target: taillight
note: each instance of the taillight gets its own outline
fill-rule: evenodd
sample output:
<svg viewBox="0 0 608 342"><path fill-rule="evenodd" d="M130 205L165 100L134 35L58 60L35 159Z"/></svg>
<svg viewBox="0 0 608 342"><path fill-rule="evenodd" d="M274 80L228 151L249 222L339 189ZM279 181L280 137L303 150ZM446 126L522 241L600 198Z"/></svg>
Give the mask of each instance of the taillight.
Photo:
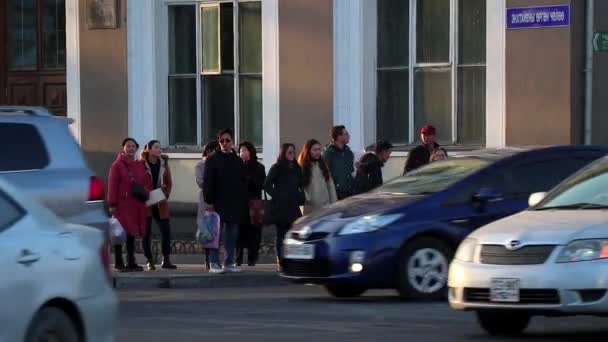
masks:
<svg viewBox="0 0 608 342"><path fill-rule="evenodd" d="M110 254L109 247L107 243L103 243L100 249L100 259L102 263L103 269L104 267L104 272L109 283L112 284L112 275L110 267Z"/></svg>
<svg viewBox="0 0 608 342"><path fill-rule="evenodd" d="M91 201L103 201L104 199L105 194L103 182L98 178L94 176L93 175L90 179L90 183L88 200Z"/></svg>

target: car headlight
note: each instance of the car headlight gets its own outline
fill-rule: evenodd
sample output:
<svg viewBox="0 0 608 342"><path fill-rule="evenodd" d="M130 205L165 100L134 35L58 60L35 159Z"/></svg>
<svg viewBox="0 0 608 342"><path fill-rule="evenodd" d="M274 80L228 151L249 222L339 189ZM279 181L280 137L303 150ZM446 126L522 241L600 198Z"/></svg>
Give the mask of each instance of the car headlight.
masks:
<svg viewBox="0 0 608 342"><path fill-rule="evenodd" d="M473 238L466 238L459 246L454 257L457 260L464 262L472 262L474 261L477 248L478 244L477 240Z"/></svg>
<svg viewBox="0 0 608 342"><path fill-rule="evenodd" d="M584 261L588 261L608 258L608 239L590 239L588 240L576 240L569 243L562 251L557 260L558 263L578 262Z"/></svg>
<svg viewBox="0 0 608 342"><path fill-rule="evenodd" d="M347 224L340 230L339 235L347 235L364 233L373 232L378 230L396 221L404 216L403 214L393 214L389 215L378 215L364 216L353 221Z"/></svg>

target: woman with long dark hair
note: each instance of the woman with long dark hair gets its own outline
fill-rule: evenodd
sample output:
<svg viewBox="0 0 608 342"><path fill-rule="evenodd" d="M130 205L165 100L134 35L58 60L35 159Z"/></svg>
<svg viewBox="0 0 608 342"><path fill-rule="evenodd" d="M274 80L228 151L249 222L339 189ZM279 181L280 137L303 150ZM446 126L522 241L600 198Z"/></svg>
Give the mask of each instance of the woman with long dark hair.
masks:
<svg viewBox="0 0 608 342"><path fill-rule="evenodd" d="M195 164L195 179L199 188L199 197L198 206L197 223L205 211L209 210L211 206L208 205L204 200L203 188L204 180L204 174L205 164L206 160L212 156L219 151L219 142L216 140L212 140L203 147L202 159ZM209 249L205 249L205 261L206 269L209 270L210 268Z"/></svg>
<svg viewBox="0 0 608 342"><path fill-rule="evenodd" d="M240 225L237 243L237 267L243 263L244 255L244 249L248 249L248 266L254 266L257 262L260 248L262 227L260 222L256 222L255 212L257 203L262 199L262 193L266 176L265 173L265 167L258 161L256 149L252 143L245 141L239 145L239 154L245 165L245 176L247 184L248 196L249 202L250 222Z"/></svg>
<svg viewBox="0 0 608 342"><path fill-rule="evenodd" d="M298 164L301 166L303 175L303 184L306 200L304 206L304 214L307 215L314 211L337 201L337 197L334 183L331 177L329 169L326 163L322 158L322 147L319 141L310 138L305 144L298 158Z"/></svg>
<svg viewBox="0 0 608 342"><path fill-rule="evenodd" d="M144 189L140 191L149 192L152 187L152 180L147 174L144 164L135 157L139 144L132 138L125 138L122 143L122 149L110 169L108 179L108 205L111 214L116 217L127 233L126 249L127 253L127 264L125 265L122 254L122 245L115 246L115 268L120 271L143 271L143 267L137 265L135 257L135 237L145 237L148 210L145 204L145 199L141 198L141 194L134 192L134 183Z"/></svg>
<svg viewBox="0 0 608 342"><path fill-rule="evenodd" d="M276 227L276 250L279 267L282 265L282 253L283 241L287 232L291 227L295 220L302 216L300 206L304 204L305 198L303 190L302 175L302 171L296 160L296 150L295 145L288 143L284 143L281 148L280 154L277 161L270 169L265 184L264 189L271 197L271 202L267 211L265 220L267 224L274 224Z"/></svg>
<svg viewBox="0 0 608 342"><path fill-rule="evenodd" d="M147 219L147 226L146 235L143 240L143 247L145 256L147 260L146 268L151 271L156 269L151 247L152 219L156 222L160 229L161 235L161 247L163 258L161 266L164 269L176 269L177 267L170 262L171 246L171 238L170 215L168 201L172 187L172 181L171 172L169 166L169 156L162 154L161 143L157 140L152 140L145 145L141 154L141 158L145 166L152 183L152 190L161 189L165 196L166 200L150 207L149 215Z"/></svg>

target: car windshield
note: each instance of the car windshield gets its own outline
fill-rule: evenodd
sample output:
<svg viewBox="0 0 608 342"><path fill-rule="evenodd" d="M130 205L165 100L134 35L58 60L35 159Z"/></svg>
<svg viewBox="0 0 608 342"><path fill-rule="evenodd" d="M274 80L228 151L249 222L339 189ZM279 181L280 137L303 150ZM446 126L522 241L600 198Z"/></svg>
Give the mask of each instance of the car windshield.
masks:
<svg viewBox="0 0 608 342"><path fill-rule="evenodd" d="M417 195L434 193L442 191L451 185L461 180L467 176L481 169L490 164L490 160L486 159L471 157L465 158L455 158L443 161L434 162L419 169L410 172L404 176L395 179L386 183L373 191L377 193L389 193L398 194Z"/></svg>
<svg viewBox="0 0 608 342"><path fill-rule="evenodd" d="M604 209L608 208L608 160L604 159L593 164L579 173L568 179L560 185L533 209L537 210L560 209Z"/></svg>

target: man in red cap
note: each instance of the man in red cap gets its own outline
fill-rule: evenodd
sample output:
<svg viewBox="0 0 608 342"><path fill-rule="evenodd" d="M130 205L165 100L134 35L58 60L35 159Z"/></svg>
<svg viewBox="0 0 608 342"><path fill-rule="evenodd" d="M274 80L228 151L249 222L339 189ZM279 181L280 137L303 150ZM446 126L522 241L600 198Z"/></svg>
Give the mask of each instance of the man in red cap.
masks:
<svg viewBox="0 0 608 342"><path fill-rule="evenodd" d="M432 152L441 147L436 141L436 131L435 127L428 125L424 125L421 129L421 136L422 144L416 147L409 152L407 160L405 164L404 170L403 174L416 169L420 167L429 163Z"/></svg>

